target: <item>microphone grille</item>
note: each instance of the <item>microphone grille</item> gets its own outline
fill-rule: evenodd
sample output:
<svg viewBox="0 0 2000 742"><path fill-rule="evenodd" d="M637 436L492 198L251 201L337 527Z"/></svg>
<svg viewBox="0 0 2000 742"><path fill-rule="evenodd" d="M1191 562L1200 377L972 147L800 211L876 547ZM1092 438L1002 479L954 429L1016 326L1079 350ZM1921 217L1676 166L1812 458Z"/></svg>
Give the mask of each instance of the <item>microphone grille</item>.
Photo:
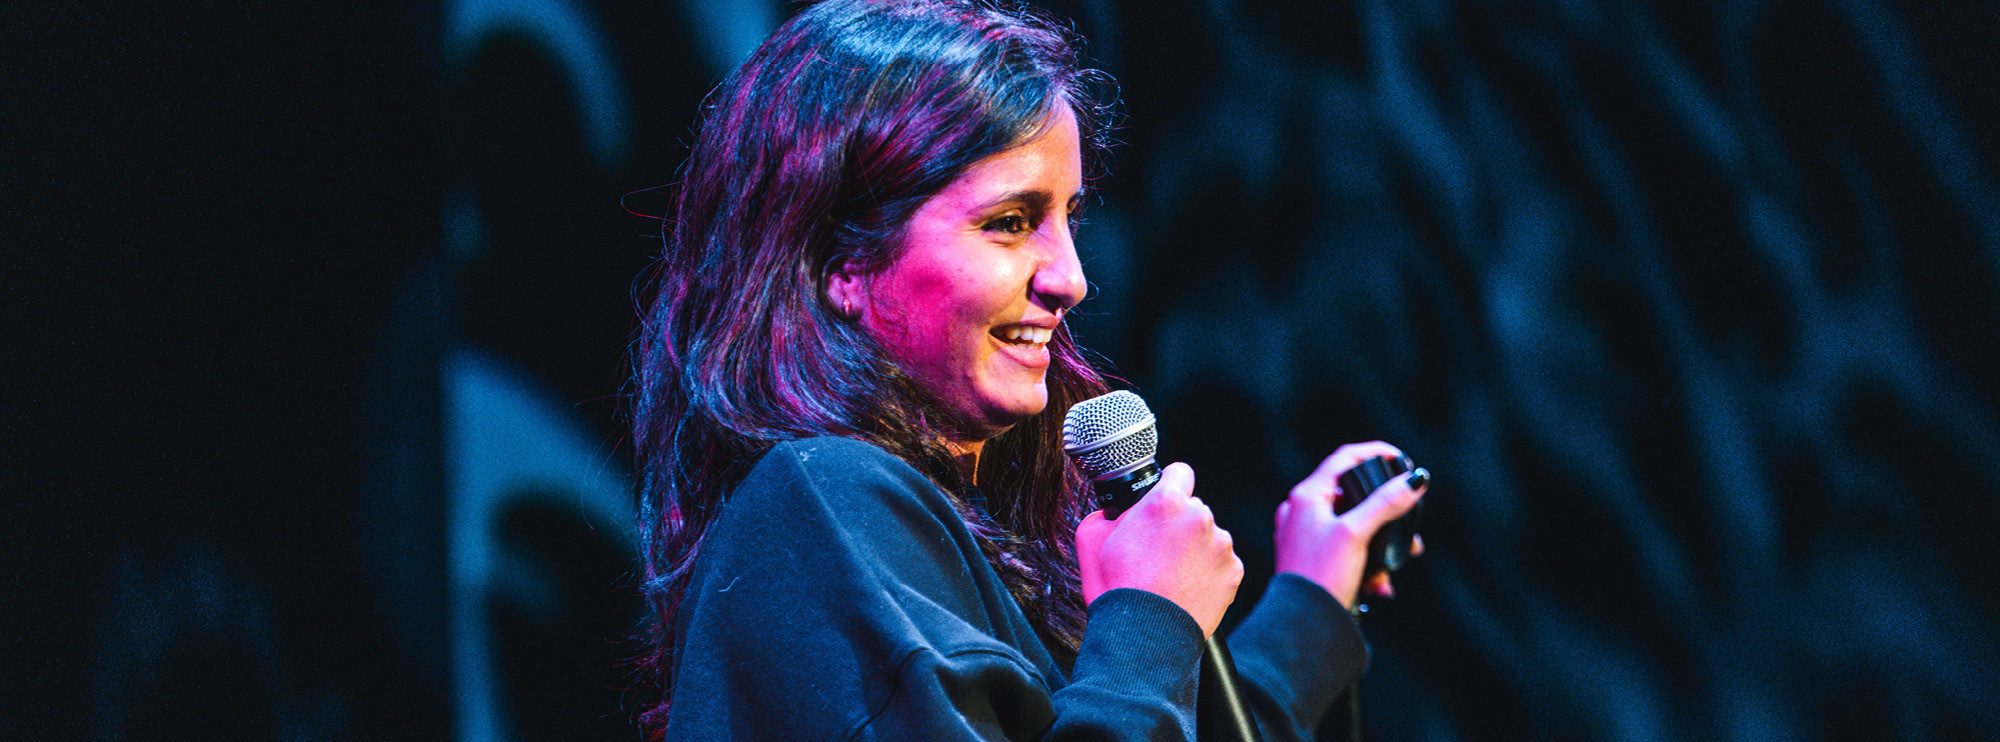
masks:
<svg viewBox="0 0 2000 742"><path fill-rule="evenodd" d="M1130 391L1119 390L1077 403L1066 414L1063 429L1065 449L1085 472L1093 478L1104 478L1153 459L1158 446L1157 431L1153 415L1143 399Z"/></svg>

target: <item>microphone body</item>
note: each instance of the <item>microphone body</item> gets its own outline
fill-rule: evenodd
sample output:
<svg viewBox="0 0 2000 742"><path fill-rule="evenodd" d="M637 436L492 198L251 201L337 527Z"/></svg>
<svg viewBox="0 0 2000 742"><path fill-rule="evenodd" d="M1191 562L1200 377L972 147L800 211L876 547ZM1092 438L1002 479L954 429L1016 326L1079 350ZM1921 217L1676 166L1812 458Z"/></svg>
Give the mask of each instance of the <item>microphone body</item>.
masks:
<svg viewBox="0 0 2000 742"><path fill-rule="evenodd" d="M1160 478L1160 471L1155 462L1149 460L1137 469L1122 475L1100 480L1092 480L1098 507L1105 511L1107 518L1114 520L1145 495Z"/></svg>
<svg viewBox="0 0 2000 742"><path fill-rule="evenodd" d="M1112 521L1143 497L1161 478L1155 458L1157 443L1155 420L1142 399L1128 391L1117 391L1081 402L1071 408L1064 422L1065 450L1092 479L1096 503ZM1201 742L1261 742L1261 735L1241 693L1233 661L1218 631L1204 638L1196 707L1197 739Z"/></svg>

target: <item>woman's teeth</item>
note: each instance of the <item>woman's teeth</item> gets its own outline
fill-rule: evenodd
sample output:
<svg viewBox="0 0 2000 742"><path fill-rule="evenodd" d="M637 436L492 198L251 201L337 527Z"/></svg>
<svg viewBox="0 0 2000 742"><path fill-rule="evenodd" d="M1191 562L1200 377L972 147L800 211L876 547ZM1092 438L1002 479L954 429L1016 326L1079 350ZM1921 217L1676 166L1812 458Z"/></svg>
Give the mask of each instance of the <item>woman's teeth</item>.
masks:
<svg viewBox="0 0 2000 742"><path fill-rule="evenodd" d="M1044 328L1022 325L1006 327L998 333L1002 340L1013 343L1045 344L1052 338L1053 330Z"/></svg>

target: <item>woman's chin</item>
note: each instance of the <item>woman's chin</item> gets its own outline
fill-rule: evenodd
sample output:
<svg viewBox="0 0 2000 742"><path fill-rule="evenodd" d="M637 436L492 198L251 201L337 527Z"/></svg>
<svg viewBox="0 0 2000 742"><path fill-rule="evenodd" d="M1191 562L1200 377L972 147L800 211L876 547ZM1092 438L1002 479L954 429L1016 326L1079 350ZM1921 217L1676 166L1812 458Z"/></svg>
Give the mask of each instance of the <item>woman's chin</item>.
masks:
<svg viewBox="0 0 2000 742"><path fill-rule="evenodd" d="M1011 396L1003 400L991 400L980 415L980 427L984 428L985 437L989 439L1005 432L1021 422L1041 413L1047 408L1048 398L1045 386L1037 385L1033 391Z"/></svg>
<svg viewBox="0 0 2000 742"><path fill-rule="evenodd" d="M1010 411L1015 417L1015 423L1044 412L1048 405L1048 393L1045 380L1038 380L1031 388L1023 390L1021 394L1017 395L1010 406Z"/></svg>

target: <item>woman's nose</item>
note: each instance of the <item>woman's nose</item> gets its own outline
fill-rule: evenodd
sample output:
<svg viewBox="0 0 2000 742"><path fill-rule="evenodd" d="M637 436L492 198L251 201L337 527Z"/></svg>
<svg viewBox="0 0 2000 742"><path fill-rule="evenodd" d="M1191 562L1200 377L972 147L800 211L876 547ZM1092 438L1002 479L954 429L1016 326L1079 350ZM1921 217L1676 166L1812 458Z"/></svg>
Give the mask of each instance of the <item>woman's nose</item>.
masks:
<svg viewBox="0 0 2000 742"><path fill-rule="evenodd" d="M1087 290L1087 285L1069 226L1066 219L1058 219L1050 232L1050 236L1045 242L1045 256L1034 277L1032 289L1051 311L1065 310L1081 302Z"/></svg>

